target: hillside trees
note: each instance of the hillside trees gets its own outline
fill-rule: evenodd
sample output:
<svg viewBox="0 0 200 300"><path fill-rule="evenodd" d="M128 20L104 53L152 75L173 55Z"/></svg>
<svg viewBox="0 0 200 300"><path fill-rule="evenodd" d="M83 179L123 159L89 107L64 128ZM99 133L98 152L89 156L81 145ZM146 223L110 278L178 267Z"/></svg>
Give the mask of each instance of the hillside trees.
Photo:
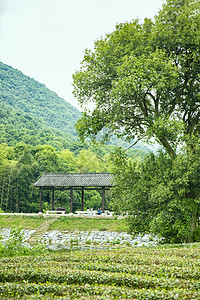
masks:
<svg viewBox="0 0 200 300"><path fill-rule="evenodd" d="M76 127L80 137L84 138L89 136L95 139L100 131L105 128L105 139L111 132L120 137L130 140L136 138L141 139L154 137L166 150L172 159L175 159L177 146L186 134L190 136L199 136L200 116L199 96L200 88L200 46L200 17L199 10L200 4L199 0L177 0L173 1L167 0L154 22L148 19L141 23L137 20L117 25L114 32L95 42L93 51L87 49L79 71L74 74L74 94L85 109L82 118L78 120ZM96 107L91 111L85 107L91 101Z"/></svg>
<svg viewBox="0 0 200 300"><path fill-rule="evenodd" d="M76 135L74 128L74 124L80 116L80 112L74 107L61 98L54 92L50 91L46 86L23 74L22 72L0 62L0 85L1 89L0 98L4 113L5 114L7 113L5 109L9 109L9 113L13 113L17 114L18 120L21 123L26 123L26 128L28 129L51 128L72 134L72 136Z"/></svg>
<svg viewBox="0 0 200 300"><path fill-rule="evenodd" d="M109 158L109 154L99 156L95 151L82 149L76 155L68 149L66 149L60 152L56 151L54 147L47 145L40 145L33 147L23 143L19 143L13 147L9 147L8 145L2 143L0 146L0 208L6 212L38 212L39 206L39 199L38 190L33 187L33 183L42 175L42 172L59 172L63 173L68 172L109 172L111 169L111 162ZM85 191L85 206L96 208L98 208L101 202L101 194L97 191ZM55 191L55 206L61 206L66 208L68 212L70 208L70 193L67 191ZM44 209L51 209L51 193L48 191L43 191L43 197ZM78 191L74 193L73 206L74 210L81 208L81 195Z"/></svg>

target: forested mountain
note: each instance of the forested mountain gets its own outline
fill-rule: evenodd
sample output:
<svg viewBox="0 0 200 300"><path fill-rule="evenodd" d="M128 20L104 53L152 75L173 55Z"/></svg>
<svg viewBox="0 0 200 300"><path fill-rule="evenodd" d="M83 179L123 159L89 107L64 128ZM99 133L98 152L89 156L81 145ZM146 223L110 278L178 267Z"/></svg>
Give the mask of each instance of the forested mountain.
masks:
<svg viewBox="0 0 200 300"><path fill-rule="evenodd" d="M54 92L50 91L46 86L27 76L18 70L12 68L0 62L0 73L1 101L15 108L19 113L23 113L34 121L39 119L42 126L50 127L52 128L59 129L70 134L75 135L74 124L80 117L81 113L74 107L61 98Z"/></svg>
<svg viewBox="0 0 200 300"><path fill-rule="evenodd" d="M88 148L88 145L80 142L74 129L74 125L81 116L79 110L61 98L54 92L50 91L46 86L25 75L20 71L0 62L0 143L5 143L11 146L13 146L20 142L34 146L47 144L60 151L67 148L73 151L77 151L77 149ZM142 144L137 144L135 147L135 155L139 150L139 156L143 156L145 152L150 150ZM110 144L112 144L124 147L128 147L128 144L119 140L115 137L113 137ZM129 155L132 155L131 150Z"/></svg>
<svg viewBox="0 0 200 300"><path fill-rule="evenodd" d="M5 142L10 145L14 145L18 142L23 142L34 145L39 144L44 144L51 140L51 144L57 148L65 148L76 139L76 133L74 127L74 125L79 118L81 114L77 109L58 96L55 92L50 91L46 86L27 76L18 70L17 70L0 62L0 130L1 134L0 138L0 142Z"/></svg>

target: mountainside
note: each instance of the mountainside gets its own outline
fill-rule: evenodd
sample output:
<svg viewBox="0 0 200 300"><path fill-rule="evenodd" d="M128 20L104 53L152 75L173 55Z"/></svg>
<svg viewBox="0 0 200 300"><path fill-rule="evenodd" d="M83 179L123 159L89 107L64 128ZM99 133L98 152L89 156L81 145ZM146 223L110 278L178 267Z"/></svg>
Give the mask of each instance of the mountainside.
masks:
<svg viewBox="0 0 200 300"><path fill-rule="evenodd" d="M6 142L10 145L21 141L31 143L31 137L34 143L41 142L42 144L41 138L47 139L48 134L73 141L76 136L74 125L79 118L81 114L78 109L77 109L58 96L55 92L50 91L46 86L25 75L20 71L2 63L0 63L0 131L1 133L0 142ZM33 136L37 139L34 141Z"/></svg>
<svg viewBox="0 0 200 300"><path fill-rule="evenodd" d="M74 125L81 116L79 110L61 98L54 92L50 91L46 86L25 75L20 71L0 62L0 143L6 143L10 146L13 146L20 142L23 142L34 146L39 144L42 145L47 144L53 146L57 150L61 150L69 148L73 151L75 151L84 147L88 147L88 145L81 143L78 138L75 130ZM129 145L113 136L110 144L121 146L127 148ZM149 150L144 144L139 143L133 147L141 152L148 152Z"/></svg>
<svg viewBox="0 0 200 300"><path fill-rule="evenodd" d="M48 127L59 129L63 131L75 135L74 123L78 120L81 114L78 109L77 109L58 96L55 92L50 91L46 86L27 76L18 70L14 69L13 68L2 63L0 63L0 87L1 91L0 98L3 102L10 106L15 108L19 113L23 111L26 114L28 114L29 118L37 118Z"/></svg>

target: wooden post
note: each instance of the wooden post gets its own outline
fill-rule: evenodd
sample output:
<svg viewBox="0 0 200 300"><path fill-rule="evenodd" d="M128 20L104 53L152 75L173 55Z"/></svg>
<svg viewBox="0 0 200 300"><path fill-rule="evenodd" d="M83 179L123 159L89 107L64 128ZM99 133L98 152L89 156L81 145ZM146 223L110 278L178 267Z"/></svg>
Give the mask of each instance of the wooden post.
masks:
<svg viewBox="0 0 200 300"><path fill-rule="evenodd" d="M84 211L84 188L82 186L82 211Z"/></svg>
<svg viewBox="0 0 200 300"><path fill-rule="evenodd" d="M105 187L103 187L102 190L102 211L104 214L105 206Z"/></svg>
<svg viewBox="0 0 200 300"><path fill-rule="evenodd" d="M73 210L73 188L71 188L70 191L70 211L72 214Z"/></svg>
<svg viewBox="0 0 200 300"><path fill-rule="evenodd" d="M54 188L53 186L52 193L52 211L54 211Z"/></svg>
<svg viewBox="0 0 200 300"><path fill-rule="evenodd" d="M42 213L42 188L40 188L40 195L39 208L39 213Z"/></svg>

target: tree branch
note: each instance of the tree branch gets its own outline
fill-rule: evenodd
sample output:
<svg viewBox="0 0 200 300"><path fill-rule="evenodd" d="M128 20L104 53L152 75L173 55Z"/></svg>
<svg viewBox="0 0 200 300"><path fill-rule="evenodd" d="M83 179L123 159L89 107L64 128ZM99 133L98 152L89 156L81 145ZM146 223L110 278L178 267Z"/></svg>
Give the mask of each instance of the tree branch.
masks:
<svg viewBox="0 0 200 300"><path fill-rule="evenodd" d="M126 151L133 147L135 145L146 136L146 134L144 135L140 138L135 141L137 142L134 142L131 146L124 150Z"/></svg>

